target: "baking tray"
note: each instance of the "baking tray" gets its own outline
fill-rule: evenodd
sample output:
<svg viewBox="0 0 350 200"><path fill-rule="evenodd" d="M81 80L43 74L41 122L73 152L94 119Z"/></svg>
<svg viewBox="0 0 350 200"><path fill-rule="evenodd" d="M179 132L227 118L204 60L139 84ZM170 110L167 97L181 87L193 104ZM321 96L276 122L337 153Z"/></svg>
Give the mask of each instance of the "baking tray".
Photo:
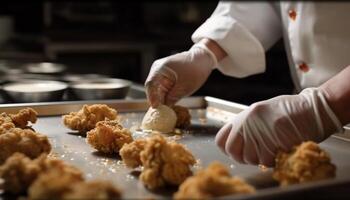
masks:
<svg viewBox="0 0 350 200"><path fill-rule="evenodd" d="M257 166L240 164L224 155L215 144L214 139L217 132L222 125L238 113L246 108L247 106L211 97L187 97L178 103L189 108L192 116L192 126L181 136L177 135L169 136L188 147L197 159L198 163L193 168L194 171L207 166L211 161L219 161L223 163L230 169L232 174L242 177L257 188L257 193L250 195L235 195L222 198L237 199L258 199L285 198L293 195L306 193L308 191L319 190L328 191L324 189L346 185L350 183L350 143L342 138L342 136L332 136L320 144L332 157L332 161L337 167L337 175L335 179L328 180L280 188L277 184L271 177L271 169L262 169ZM144 135L136 130L140 124L143 116L149 105L145 99L140 100L121 100L87 101L11 104L6 104L0 105L0 112L14 113L23 108L30 107L36 110L39 114L39 119L33 127L35 130L48 136L53 147L53 155L78 167L84 172L87 179L99 178L113 181L117 186L123 190L123 197L126 199L156 199L171 198L171 193L177 190L173 187L152 191L147 190L138 179L139 171L126 168L122 163L120 157L116 155L109 156L97 152L85 142L85 138L78 135L64 126L62 122L62 115L72 111L77 111L85 104L89 104L102 103L117 109L122 118L123 125L131 129L134 137L143 137Z"/></svg>

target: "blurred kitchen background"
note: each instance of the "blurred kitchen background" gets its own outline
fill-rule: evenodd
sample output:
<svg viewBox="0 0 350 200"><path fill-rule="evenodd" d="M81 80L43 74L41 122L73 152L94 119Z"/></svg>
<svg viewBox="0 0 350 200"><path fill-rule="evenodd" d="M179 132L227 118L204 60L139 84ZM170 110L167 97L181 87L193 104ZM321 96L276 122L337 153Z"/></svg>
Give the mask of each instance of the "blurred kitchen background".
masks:
<svg viewBox="0 0 350 200"><path fill-rule="evenodd" d="M209 17L217 5L216 1L190 1L168 2L157 1L125 3L118 1L79 1L33 1L29 3L21 2L8 2L0 6L0 65L2 81L6 81L9 77L22 78L18 74L36 73L23 70L23 66L30 63L50 62L62 64L66 67L64 71L51 74L51 77L73 74L91 74L131 80L136 84L142 85L146 78L151 64L155 59L186 50L192 45L191 36L195 29ZM214 71L206 83L195 95L207 95L245 104L269 98L282 94L290 94L293 88L282 40L280 41L267 53L267 73L256 75L242 79L224 76L219 71Z"/></svg>

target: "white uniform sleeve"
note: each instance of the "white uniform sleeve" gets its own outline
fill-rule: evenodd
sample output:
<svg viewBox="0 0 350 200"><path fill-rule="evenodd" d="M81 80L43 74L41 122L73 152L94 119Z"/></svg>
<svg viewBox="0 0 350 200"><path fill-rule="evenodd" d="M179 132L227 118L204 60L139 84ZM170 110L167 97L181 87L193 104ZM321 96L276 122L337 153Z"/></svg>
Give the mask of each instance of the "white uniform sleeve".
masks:
<svg viewBox="0 0 350 200"><path fill-rule="evenodd" d="M282 35L281 22L278 11L273 3L267 2L220 2L213 13L192 35L192 41L196 43L203 38L208 38L217 42L226 52L228 56L219 62L218 66L215 67L224 74L236 77L245 77L254 74L260 73L265 71L265 51L269 49Z"/></svg>

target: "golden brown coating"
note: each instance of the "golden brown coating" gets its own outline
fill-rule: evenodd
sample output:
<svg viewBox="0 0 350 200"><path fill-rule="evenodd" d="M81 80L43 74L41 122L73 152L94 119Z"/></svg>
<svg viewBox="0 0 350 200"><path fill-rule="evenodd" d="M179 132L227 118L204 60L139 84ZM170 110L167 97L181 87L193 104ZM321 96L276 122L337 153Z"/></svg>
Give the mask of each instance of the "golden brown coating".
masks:
<svg viewBox="0 0 350 200"><path fill-rule="evenodd" d="M92 180L94 181L85 182L81 182L77 183L72 186L72 191L69 193L65 194L63 198L66 199L116 199L120 199L121 197L121 191L110 182L108 181L96 180Z"/></svg>
<svg viewBox="0 0 350 200"><path fill-rule="evenodd" d="M163 166L162 175L165 181L170 184L177 185L181 184L187 177L192 175L192 170L191 172L190 166L195 165L196 161L192 153L181 144L174 142L176 141L172 141L166 143L161 153L161 156L163 160ZM146 148L144 152L141 155L141 160L145 161L144 167L148 166L146 162L152 167L152 159L148 156L151 148L157 149L156 144L150 148Z"/></svg>
<svg viewBox="0 0 350 200"><path fill-rule="evenodd" d="M190 126L191 124L191 116L189 111L188 108L181 106L177 105L175 105L171 107L175 112L177 117L176 126L174 127L181 128L186 128Z"/></svg>
<svg viewBox="0 0 350 200"><path fill-rule="evenodd" d="M205 169L198 171L194 176L190 177L184 182L180 185L179 189L174 195L174 199L209 199L226 195L241 194L247 194L254 193L255 189L250 185L243 180L237 177L232 177L226 167L220 163L216 162L213 162Z"/></svg>
<svg viewBox="0 0 350 200"><path fill-rule="evenodd" d="M33 159L37 157L43 153L49 153L51 150L51 146L47 137L47 136L37 133L29 129L12 128L5 133L0 135L0 164L4 162L11 155L16 152L20 152L24 154Z"/></svg>
<svg viewBox="0 0 350 200"><path fill-rule="evenodd" d="M4 164L0 166L0 176L4 181L4 187L3 189L7 192L14 194L19 194L26 191L29 186L41 171L39 166L28 157L21 153L15 153L10 157L8 158Z"/></svg>
<svg viewBox="0 0 350 200"><path fill-rule="evenodd" d="M153 189L168 185L179 185L188 177L192 175L190 167L196 163L195 159L189 150L188 150L182 145L173 141L167 141L166 138L159 134L156 134L151 137L138 139L129 144L125 144L120 151L120 154L127 167L134 168L139 166L143 166L143 170L140 175L140 179L148 189Z"/></svg>
<svg viewBox="0 0 350 200"><path fill-rule="evenodd" d="M96 123L100 121L106 120L115 120L117 117L117 112L116 110L111 108L104 104L96 104L92 105L84 105L82 109L77 112L72 112L67 115L63 115L63 121L65 126L73 130L76 130L83 133L95 128Z"/></svg>
<svg viewBox="0 0 350 200"><path fill-rule="evenodd" d="M119 153L119 151L122 147L125 144L129 143L133 141L133 139L129 130L125 128L116 120L113 120L109 121L101 121L97 123L95 128L91 130L87 133L87 139L86 139L89 144L97 150L102 152L105 153Z"/></svg>
<svg viewBox="0 0 350 200"><path fill-rule="evenodd" d="M26 128L28 124L28 122L35 123L37 120L37 116L38 114L34 109L30 108L26 108L21 110L16 114L9 114L9 115L16 127L22 128Z"/></svg>
<svg viewBox="0 0 350 200"><path fill-rule="evenodd" d="M288 185L314 181L331 178L335 177L335 173L336 167L331 163L329 155L323 150L314 142L308 141L309 142L304 142L300 145L294 148L292 152L290 153L279 152L276 158L276 165L273 174L273 178L279 182L281 186L286 186Z"/></svg>
<svg viewBox="0 0 350 200"><path fill-rule="evenodd" d="M63 174L68 174L76 179L80 179L82 180L84 179L83 174L79 169L72 165L67 164L67 163L62 160L57 159L48 157L44 157L43 159L37 159L42 171L45 172L55 169L56 170Z"/></svg>
<svg viewBox="0 0 350 200"><path fill-rule="evenodd" d="M0 135L5 133L9 130L16 127L19 128L27 128L28 124L28 122L35 123L37 120L37 112L31 108L27 108L20 110L17 114L13 114L1 113L0 116Z"/></svg>
<svg viewBox="0 0 350 200"><path fill-rule="evenodd" d="M4 186L4 190L9 193L18 194L26 191L28 188L36 179L40 174L45 172L49 170L55 169L71 175L82 179L82 173L76 168L72 166L66 164L61 160L54 159L47 157L47 154L43 154L37 158L33 160L21 153L15 153L6 160L4 164L0 166L0 176L5 182Z"/></svg>
<svg viewBox="0 0 350 200"><path fill-rule="evenodd" d="M141 151L143 151L146 143L146 139L138 139L128 144L126 144L121 148L120 152L119 152L122 159L126 166L130 168L135 168L142 165L141 161L140 156Z"/></svg>
<svg viewBox="0 0 350 200"><path fill-rule="evenodd" d="M15 125L10 117L5 113L1 113L0 116L0 135L5 133L10 129L15 128Z"/></svg>
<svg viewBox="0 0 350 200"><path fill-rule="evenodd" d="M148 189L153 189L169 184L172 185L178 185L182 183L186 178L192 175L190 167L196 163L195 159L189 150L188 150L181 144L177 143L174 141L168 141L162 136L157 134L148 139L144 149L140 154L140 159L144 168L140 175L140 179Z"/></svg>
<svg viewBox="0 0 350 200"><path fill-rule="evenodd" d="M72 192L72 185L84 181L82 177L76 176L73 174L64 172L64 171L54 168L40 174L37 178L31 185L28 190L28 195L29 199L63 199L64 195L68 193Z"/></svg>

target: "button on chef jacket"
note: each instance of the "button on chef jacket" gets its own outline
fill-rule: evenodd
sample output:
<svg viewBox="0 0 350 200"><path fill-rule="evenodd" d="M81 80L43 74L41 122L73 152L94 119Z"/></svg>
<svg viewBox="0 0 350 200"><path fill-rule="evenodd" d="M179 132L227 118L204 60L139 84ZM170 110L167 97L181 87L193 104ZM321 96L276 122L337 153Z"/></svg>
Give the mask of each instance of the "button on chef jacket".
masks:
<svg viewBox="0 0 350 200"><path fill-rule="evenodd" d="M234 2L220 2L211 16L193 33L192 38L193 42L197 42L204 38L209 38L217 42L226 52L228 56L221 60L216 68L225 74L235 77L244 77L265 71L265 52L282 37L284 38L285 46L287 53L292 76L295 86L298 91L307 87L314 87L318 86L339 72L346 67L350 65L350 2Z"/></svg>

